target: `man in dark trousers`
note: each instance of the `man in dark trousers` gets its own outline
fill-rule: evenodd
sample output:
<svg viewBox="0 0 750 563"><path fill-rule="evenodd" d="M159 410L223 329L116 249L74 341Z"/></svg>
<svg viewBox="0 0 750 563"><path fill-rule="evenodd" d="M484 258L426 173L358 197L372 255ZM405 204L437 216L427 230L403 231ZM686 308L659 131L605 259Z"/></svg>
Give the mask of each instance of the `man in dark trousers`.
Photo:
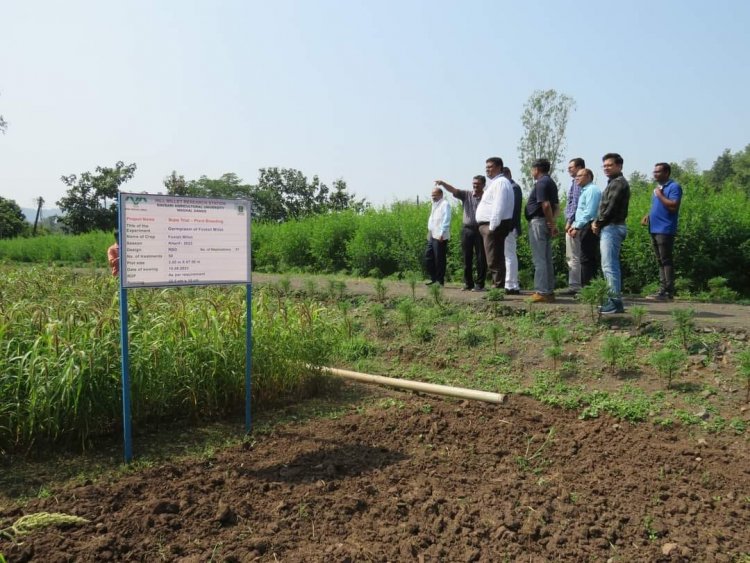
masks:
<svg viewBox="0 0 750 563"><path fill-rule="evenodd" d="M599 239L591 230L592 221L596 218L601 197L601 189L593 183L593 172L587 168L583 168L576 173L576 182L580 188L576 211L570 224L567 234L571 239L574 250L580 259L580 288L586 287L597 272L599 261Z"/></svg>
<svg viewBox="0 0 750 563"><path fill-rule="evenodd" d="M486 180L483 175L476 175L472 180L472 191L458 189L442 180L436 180L435 184L445 189L463 204L463 221L461 233L461 243L464 261L464 282L463 291L483 291L487 273L487 265L483 241L476 219L476 209L483 195ZM476 280L473 273L473 265L476 261Z"/></svg>
<svg viewBox="0 0 750 563"><path fill-rule="evenodd" d="M426 285L437 283L443 286L445 281L445 275L447 259L447 246L450 235L451 208L441 189L436 186L432 191L432 207L428 222L427 246L425 253L425 265L430 277L430 281Z"/></svg>
<svg viewBox="0 0 750 563"><path fill-rule="evenodd" d="M653 175L658 185L653 191L651 208L649 214L645 215L641 222L644 226L648 226L659 269L660 289L658 293L648 296L647 299L658 301L669 301L673 299L675 292L674 282L675 276L673 261L673 250L682 196L682 187L670 177L671 173L671 165L662 162L655 165Z"/></svg>

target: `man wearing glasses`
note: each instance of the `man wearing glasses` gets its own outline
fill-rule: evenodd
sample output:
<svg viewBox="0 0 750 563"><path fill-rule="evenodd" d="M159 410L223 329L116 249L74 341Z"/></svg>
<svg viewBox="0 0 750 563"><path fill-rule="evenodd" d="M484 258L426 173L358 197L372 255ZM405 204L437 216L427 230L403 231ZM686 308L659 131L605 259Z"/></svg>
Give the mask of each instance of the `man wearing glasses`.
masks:
<svg viewBox="0 0 750 563"><path fill-rule="evenodd" d="M591 230L592 221L596 218L601 197L601 189L593 183L593 171L584 168L576 172L575 180L580 189L576 210L574 216L567 233L573 242L574 249L580 260L580 281L581 287L586 287L595 275L598 267L599 241L597 236Z"/></svg>
<svg viewBox="0 0 750 563"><path fill-rule="evenodd" d="M600 235L600 246L602 270L609 287L610 297L600 309L600 314L614 314L625 313L622 298L620 255L622 244L627 235L626 221L628 213L630 194L629 184L622 173L623 159L618 153L606 153L602 159L604 172L609 180L601 198L596 219L592 224L592 230L595 234Z"/></svg>

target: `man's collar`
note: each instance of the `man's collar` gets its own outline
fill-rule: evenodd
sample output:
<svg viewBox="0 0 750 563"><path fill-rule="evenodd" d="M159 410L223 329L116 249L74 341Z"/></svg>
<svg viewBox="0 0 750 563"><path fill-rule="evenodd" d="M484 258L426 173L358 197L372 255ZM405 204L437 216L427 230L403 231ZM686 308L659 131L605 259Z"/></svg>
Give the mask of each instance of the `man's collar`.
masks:
<svg viewBox="0 0 750 563"><path fill-rule="evenodd" d="M662 187L664 187L673 182L673 180L670 176L663 184L657 182L658 185Z"/></svg>

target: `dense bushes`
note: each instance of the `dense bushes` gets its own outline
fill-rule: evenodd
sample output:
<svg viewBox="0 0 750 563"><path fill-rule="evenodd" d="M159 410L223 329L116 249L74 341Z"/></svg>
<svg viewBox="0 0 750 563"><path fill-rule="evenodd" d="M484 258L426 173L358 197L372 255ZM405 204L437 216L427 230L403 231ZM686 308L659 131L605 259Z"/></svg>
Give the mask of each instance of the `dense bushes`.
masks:
<svg viewBox="0 0 750 563"><path fill-rule="evenodd" d="M421 270L429 205L402 202L377 210L370 210L363 214L345 213L321 216L299 222L255 227L253 239L255 268L261 271L281 271L290 266L306 271L328 272L343 271L359 275L400 275L408 271ZM727 278L729 287L745 295L750 294L750 202L743 191L728 186L718 192L707 186L703 177L693 176L683 180L684 195L675 250L677 277L687 280L683 285L694 291L706 289L708 280L717 277ZM645 286L658 281L658 272L647 227L640 226L640 221L650 208L653 184L635 183L632 188L627 237L622 252L623 282L626 292L639 292ZM451 228L452 239L449 245L448 272L453 281L461 281L462 259L460 246L461 206L455 204ZM522 285L528 289L534 276L527 234L527 225L524 221L518 247ZM555 266L560 287L567 281L564 237L560 236L554 241ZM298 237L308 237L308 241L300 241Z"/></svg>
<svg viewBox="0 0 750 563"><path fill-rule="evenodd" d="M398 202L380 209L369 209L362 213L351 211L324 214L297 221L253 225L252 236L254 270L266 272L295 271L329 273L340 272L363 276L401 276L407 271L421 271L430 203ZM710 279L718 277L727 278L729 287L745 295L750 295L750 201L742 188L734 188L729 182L718 192L700 175L685 175L680 179L685 191L675 249L675 265L681 288L696 291L705 290ZM111 233L93 233L77 237L55 236L0 241L0 260L39 262L90 262L106 266L105 248L111 243ZM640 225L640 218L648 212L653 185L637 181L633 184L628 225L628 236L623 246L623 284L626 292L639 292L645 286L658 281L657 269L647 228ZM448 279L460 282L462 274L460 235L462 212L460 204L453 200L454 207L448 256ZM527 224L524 220L518 246L522 288L532 288L533 269L526 230ZM567 283L564 236L557 236L554 242L554 261L559 288Z"/></svg>
<svg viewBox="0 0 750 563"><path fill-rule="evenodd" d="M50 235L31 238L19 238L0 240L0 260L17 262L40 263L47 263L62 262L78 264L89 263L104 267L108 265L106 250L115 240L112 232L95 231L81 235Z"/></svg>
<svg viewBox="0 0 750 563"><path fill-rule="evenodd" d="M718 192L707 186L703 177L694 176L682 180L683 195L677 236L675 240L675 264L677 277L686 280L688 288L693 291L705 290L709 280L716 277L727 278L729 286L745 295L750 295L750 200L742 191L728 186ZM633 185L628 224L628 236L623 246L622 254L624 287L628 291L639 291L645 285L658 281L658 272L648 228L640 225L640 219L649 211L653 185L643 183Z"/></svg>

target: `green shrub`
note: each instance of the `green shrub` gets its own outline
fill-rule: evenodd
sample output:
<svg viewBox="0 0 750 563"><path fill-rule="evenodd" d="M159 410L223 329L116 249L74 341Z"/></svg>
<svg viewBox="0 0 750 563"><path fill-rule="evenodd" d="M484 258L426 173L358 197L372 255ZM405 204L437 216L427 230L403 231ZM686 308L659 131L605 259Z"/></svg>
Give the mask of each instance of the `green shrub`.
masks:
<svg viewBox="0 0 750 563"><path fill-rule="evenodd" d="M746 295L750 292L750 268L746 268L750 260L750 198L740 189L727 185L720 191L714 191L701 176L687 176L681 180L683 192L677 235L675 239L674 260L677 277L690 280L693 292L708 287L709 280L718 276L725 277L729 287ZM635 183L631 187L631 198L627 223L628 235L623 245L622 255L623 285L626 291L638 293L645 286L658 280L658 269L647 227L640 226L640 220L650 209L653 184Z"/></svg>
<svg viewBox="0 0 750 563"><path fill-rule="evenodd" d="M363 336L354 336L343 341L339 352L342 358L348 361L355 361L376 355L377 350L376 346Z"/></svg>
<svg viewBox="0 0 750 563"><path fill-rule="evenodd" d="M62 262L72 264L90 264L100 267L108 267L107 254L107 249L115 240L112 232L95 231L80 235L68 235L58 234L27 238L0 239L0 261L48 264Z"/></svg>
<svg viewBox="0 0 750 563"><path fill-rule="evenodd" d="M432 326L425 324L419 324L414 331L414 336L419 340L424 343L430 342L435 338L436 334L434 329Z"/></svg>

